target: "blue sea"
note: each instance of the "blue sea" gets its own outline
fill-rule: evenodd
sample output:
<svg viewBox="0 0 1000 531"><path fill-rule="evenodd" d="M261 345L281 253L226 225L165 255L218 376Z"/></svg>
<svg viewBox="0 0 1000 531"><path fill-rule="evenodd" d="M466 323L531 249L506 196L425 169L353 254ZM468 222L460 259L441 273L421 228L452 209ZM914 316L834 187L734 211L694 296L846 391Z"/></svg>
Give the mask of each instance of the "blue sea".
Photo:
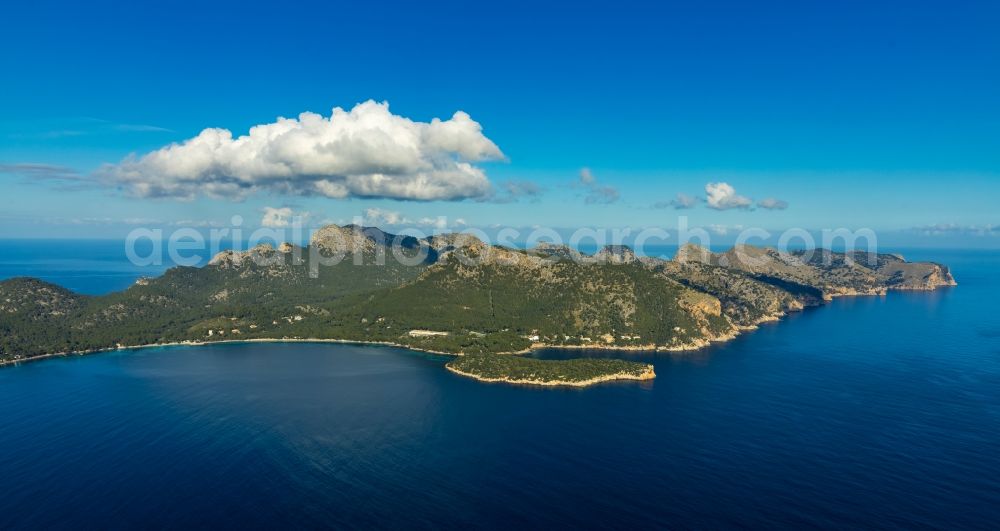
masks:
<svg viewBox="0 0 1000 531"><path fill-rule="evenodd" d="M931 259L951 265L960 286L931 293L892 293L884 297L844 298L696 353L622 355L653 363L658 377L650 382L611 383L587 389L532 388L478 383L443 370L446 359L393 348L320 344L251 344L153 348L43 361L0 369L0 528L297 527L413 528L660 527L693 528L899 528L996 529L1000 510L1000 251L902 250L911 259ZM58 255L47 255L29 242L11 251L9 241L0 267L3 277L31 274L92 294L120 288L151 271L129 266L114 242L69 245ZM564 357L567 352L547 351L538 357Z"/></svg>
<svg viewBox="0 0 1000 531"><path fill-rule="evenodd" d="M156 256L159 264L144 266L134 265L127 257L124 242L115 240L93 240L47 239L35 240L9 239L0 241L3 252L0 256L0 279L22 276L30 276L61 285L76 292L87 294L102 294L125 289L141 276L158 276L172 265L163 252ZM144 256L152 256L152 244L147 241L140 241L136 246L137 252Z"/></svg>

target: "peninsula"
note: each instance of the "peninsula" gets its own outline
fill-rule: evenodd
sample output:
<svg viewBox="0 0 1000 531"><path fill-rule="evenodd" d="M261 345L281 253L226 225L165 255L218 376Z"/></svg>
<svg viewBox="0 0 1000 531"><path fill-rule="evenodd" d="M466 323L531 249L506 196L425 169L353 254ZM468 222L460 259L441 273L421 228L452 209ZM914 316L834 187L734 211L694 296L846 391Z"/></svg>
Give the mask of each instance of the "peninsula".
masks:
<svg viewBox="0 0 1000 531"><path fill-rule="evenodd" d="M677 351L694 349L731 338L760 324L839 296L884 294L889 290L931 290L956 283L946 266L928 262L908 262L898 255L820 250L783 253L771 248L739 246L718 254L692 244L682 247L672 261L637 256L626 246L610 246L588 256L564 246L540 245L527 251L494 246L465 234L449 234L422 239L393 235L372 227L330 225L316 231L306 247L261 245L246 251L223 251L204 267L174 267L158 278L143 278L124 291L101 296L84 296L33 278L15 278L0 282L0 364L135 346L226 341L318 340L379 343L456 356L446 367L454 373L482 380L523 384L581 386L617 379L646 380L654 377L652 365L615 359L539 360L522 355L540 347Z"/></svg>

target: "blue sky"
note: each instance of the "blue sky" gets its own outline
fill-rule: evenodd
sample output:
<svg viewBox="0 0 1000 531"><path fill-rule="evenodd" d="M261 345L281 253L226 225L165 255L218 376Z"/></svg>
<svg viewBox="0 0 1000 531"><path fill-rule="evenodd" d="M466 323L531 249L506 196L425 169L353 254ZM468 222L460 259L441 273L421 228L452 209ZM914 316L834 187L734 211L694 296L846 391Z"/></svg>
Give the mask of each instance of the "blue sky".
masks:
<svg viewBox="0 0 1000 531"><path fill-rule="evenodd" d="M248 3L174 3L142 8L133 3L24 3L6 7L0 47L0 183L3 193L1 237L118 236L133 223L226 222L234 213L258 224L268 208L310 213L312 222L347 220L370 209L396 213L410 221L439 215L477 225L617 226L676 225L678 215L688 216L692 225L825 228L864 227L919 236L912 228L934 226L938 238L986 231L977 241L999 246L1000 151L1000 6L994 2L689 2L660 5L620 2L545 6L538 2L497 4L329 3L271 6ZM141 156L215 126L243 136L253 126L310 111L329 118L333 107L348 109L369 100L388 102L391 115L420 124L466 112L503 156L481 155L470 162L493 189L491 197L463 188L447 197L349 191L341 198L316 193L315 185L262 185L237 198L194 186L182 198L143 193L136 179L157 184L159 167L122 165L129 153ZM456 148L423 153L443 180L455 169ZM715 208L706 202L708 183L727 183L735 192ZM679 193L695 199L692 209L674 209ZM119 168L101 174L102 163Z"/></svg>

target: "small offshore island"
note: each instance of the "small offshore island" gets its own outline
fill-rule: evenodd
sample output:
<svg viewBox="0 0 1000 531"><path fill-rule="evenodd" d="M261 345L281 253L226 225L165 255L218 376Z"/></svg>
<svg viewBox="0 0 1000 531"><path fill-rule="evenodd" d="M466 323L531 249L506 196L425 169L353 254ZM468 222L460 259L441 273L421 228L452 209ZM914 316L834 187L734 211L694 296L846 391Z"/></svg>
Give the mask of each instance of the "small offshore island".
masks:
<svg viewBox="0 0 1000 531"><path fill-rule="evenodd" d="M532 385L584 386L612 380L647 380L655 377L652 365L616 359L539 360L518 355L539 348L684 351L731 339L745 330L839 296L884 294L889 290L930 290L957 284L946 267L931 262L908 262L899 255L820 250L782 253L770 248L740 246L718 254L694 245L683 245L673 260L638 257L626 246L608 246L594 255L584 255L568 247L543 244L525 251L490 245L466 234L447 234L424 239L388 234L376 228L332 225L315 231L307 247L260 245L246 251L223 251L205 267L174 267L158 278L142 278L125 291L92 298L36 279L15 278L0 282L0 365L57 356L145 346L243 341L321 341L383 344L457 356L445 366L454 373L484 381Z"/></svg>
<svg viewBox="0 0 1000 531"><path fill-rule="evenodd" d="M471 354L460 356L445 365L452 372L484 382L500 382L512 384L537 385L549 386L560 385L581 387L614 380L650 380L656 376L652 365L622 360L612 359L539 360L517 356L509 356L490 354Z"/></svg>

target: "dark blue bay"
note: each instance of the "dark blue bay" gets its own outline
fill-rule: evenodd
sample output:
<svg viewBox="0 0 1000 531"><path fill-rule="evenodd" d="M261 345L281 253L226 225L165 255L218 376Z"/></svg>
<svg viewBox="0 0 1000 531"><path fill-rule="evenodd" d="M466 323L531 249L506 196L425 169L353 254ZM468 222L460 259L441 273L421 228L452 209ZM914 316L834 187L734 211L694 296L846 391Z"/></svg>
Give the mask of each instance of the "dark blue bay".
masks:
<svg viewBox="0 0 1000 531"><path fill-rule="evenodd" d="M658 377L650 384L618 383L581 390L484 385L444 371L445 359L397 349L323 344L254 344L156 348L37 362L0 369L0 528L40 527L413 527L664 526L698 528L729 526L777 527L992 528L1000 518L1000 285L997 279L1000 252L909 251L907 258L937 260L951 265L961 286L932 293L893 293L885 297L841 299L700 352L682 355L646 354L626 356L654 362ZM536 355L556 358L567 354L551 350Z"/></svg>

